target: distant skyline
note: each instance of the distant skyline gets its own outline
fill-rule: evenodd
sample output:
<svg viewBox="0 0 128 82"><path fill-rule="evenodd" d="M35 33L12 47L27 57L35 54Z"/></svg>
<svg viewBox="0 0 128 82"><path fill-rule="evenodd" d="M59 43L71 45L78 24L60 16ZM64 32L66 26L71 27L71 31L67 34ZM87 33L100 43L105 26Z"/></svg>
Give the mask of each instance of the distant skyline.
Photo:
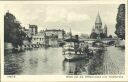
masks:
<svg viewBox="0 0 128 82"><path fill-rule="evenodd" d="M13 14L21 24L23 26L26 28L28 28L29 24L33 24L38 26L38 31L48 28L46 29L55 29L55 28L59 29L63 29L67 31L67 33L70 29L71 27L73 34L78 34L82 33L86 34L90 34L92 29L95 24L95 20L98 13L99 12L103 24L103 28L105 24L106 24L108 28L108 34L115 35L115 30L116 18L118 10L119 4L46 4L42 5L30 4L25 4L21 5L20 4L16 5L4 5L5 13L9 10L9 12Z"/></svg>

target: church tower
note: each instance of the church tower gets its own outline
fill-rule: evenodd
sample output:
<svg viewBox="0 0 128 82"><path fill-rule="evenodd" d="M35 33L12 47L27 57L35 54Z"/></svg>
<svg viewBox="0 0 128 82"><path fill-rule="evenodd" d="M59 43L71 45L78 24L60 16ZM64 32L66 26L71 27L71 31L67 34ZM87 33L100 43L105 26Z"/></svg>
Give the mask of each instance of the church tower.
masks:
<svg viewBox="0 0 128 82"><path fill-rule="evenodd" d="M93 28L91 32L92 33L96 32L95 31L94 25Z"/></svg>
<svg viewBox="0 0 128 82"><path fill-rule="evenodd" d="M103 31L107 38L107 25L105 24Z"/></svg>
<svg viewBox="0 0 128 82"><path fill-rule="evenodd" d="M70 27L70 30L69 35L71 39L72 37L72 32Z"/></svg>
<svg viewBox="0 0 128 82"><path fill-rule="evenodd" d="M95 25L96 30L97 29L101 29L102 27L102 23L99 13L98 14L96 18Z"/></svg>
<svg viewBox="0 0 128 82"><path fill-rule="evenodd" d="M90 37L95 39L98 38L106 38L107 36L107 27L106 23L103 29L102 25L102 21L99 13L98 13L96 18L94 27L92 29Z"/></svg>

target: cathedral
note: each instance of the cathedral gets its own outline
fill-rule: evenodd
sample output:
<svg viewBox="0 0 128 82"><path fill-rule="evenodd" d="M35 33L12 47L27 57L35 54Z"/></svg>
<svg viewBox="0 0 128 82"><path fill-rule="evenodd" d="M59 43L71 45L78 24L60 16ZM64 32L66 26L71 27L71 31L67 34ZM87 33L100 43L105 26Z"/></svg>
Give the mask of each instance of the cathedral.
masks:
<svg viewBox="0 0 128 82"><path fill-rule="evenodd" d="M90 38L95 38L95 39L99 37L102 38L106 38L107 36L107 25L105 24L103 28L101 17L100 19L100 17L99 12L98 14L95 21L95 25L93 27Z"/></svg>

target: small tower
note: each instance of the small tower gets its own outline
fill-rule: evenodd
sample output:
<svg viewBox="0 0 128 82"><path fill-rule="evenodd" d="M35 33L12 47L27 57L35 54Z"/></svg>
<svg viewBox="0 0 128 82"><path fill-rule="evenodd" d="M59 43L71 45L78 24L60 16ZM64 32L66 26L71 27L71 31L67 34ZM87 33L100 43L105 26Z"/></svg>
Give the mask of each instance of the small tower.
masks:
<svg viewBox="0 0 128 82"><path fill-rule="evenodd" d="M29 31L31 35L34 35L38 33L38 29L37 25L30 25L29 23Z"/></svg>
<svg viewBox="0 0 128 82"><path fill-rule="evenodd" d="M9 10L7 10L7 13L9 13Z"/></svg>
<svg viewBox="0 0 128 82"><path fill-rule="evenodd" d="M71 27L70 30L69 35L71 39L72 37Z"/></svg>
<svg viewBox="0 0 128 82"><path fill-rule="evenodd" d="M103 31L107 38L107 27L106 23L103 30L105 31Z"/></svg>
<svg viewBox="0 0 128 82"><path fill-rule="evenodd" d="M94 25L91 32L92 33L96 32L95 31Z"/></svg>
<svg viewBox="0 0 128 82"><path fill-rule="evenodd" d="M96 18L95 25L96 30L97 29L101 29L102 27L102 22L98 11L98 14Z"/></svg>

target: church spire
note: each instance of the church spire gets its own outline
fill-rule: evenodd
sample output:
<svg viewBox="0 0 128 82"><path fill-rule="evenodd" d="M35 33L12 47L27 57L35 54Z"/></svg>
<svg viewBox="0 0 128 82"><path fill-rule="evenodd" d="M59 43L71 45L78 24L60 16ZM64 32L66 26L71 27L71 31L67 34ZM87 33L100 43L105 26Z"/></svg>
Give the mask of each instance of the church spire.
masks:
<svg viewBox="0 0 128 82"><path fill-rule="evenodd" d="M107 25L105 23L104 28L104 33L106 36L107 38Z"/></svg>
<svg viewBox="0 0 128 82"><path fill-rule="evenodd" d="M95 32L95 27L93 25L92 32L92 33Z"/></svg>
<svg viewBox="0 0 128 82"><path fill-rule="evenodd" d="M71 39L72 37L72 32L70 27L70 30L69 35Z"/></svg>
<svg viewBox="0 0 128 82"><path fill-rule="evenodd" d="M104 28L107 29L107 25L105 23Z"/></svg>
<svg viewBox="0 0 128 82"><path fill-rule="evenodd" d="M96 19L95 24L102 24L102 23L99 12L98 13Z"/></svg>

